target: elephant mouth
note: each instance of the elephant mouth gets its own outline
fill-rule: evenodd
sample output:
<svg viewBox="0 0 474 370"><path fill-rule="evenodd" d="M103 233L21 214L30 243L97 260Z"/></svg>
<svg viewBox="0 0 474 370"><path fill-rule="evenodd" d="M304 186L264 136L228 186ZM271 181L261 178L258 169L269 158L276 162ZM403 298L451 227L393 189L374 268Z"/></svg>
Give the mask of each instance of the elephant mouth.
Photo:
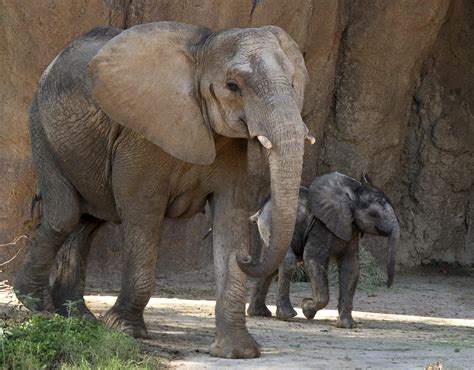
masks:
<svg viewBox="0 0 474 370"><path fill-rule="evenodd" d="M392 233L383 230L381 229L377 226L375 226L375 228L378 233L379 234L386 237L390 235Z"/></svg>

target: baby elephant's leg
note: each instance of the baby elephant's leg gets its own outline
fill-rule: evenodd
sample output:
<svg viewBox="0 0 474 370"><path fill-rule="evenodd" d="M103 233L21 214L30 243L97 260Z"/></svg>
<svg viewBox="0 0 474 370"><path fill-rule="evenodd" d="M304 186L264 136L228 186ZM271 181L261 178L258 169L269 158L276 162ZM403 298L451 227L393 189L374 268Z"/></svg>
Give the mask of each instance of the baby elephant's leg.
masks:
<svg viewBox="0 0 474 370"><path fill-rule="evenodd" d="M354 328L356 324L352 317L353 301L359 275L359 268L358 249L356 244L355 246L351 246L347 252L337 259L339 274L339 301L338 305L339 317L336 323L336 326L342 328Z"/></svg>
<svg viewBox="0 0 474 370"><path fill-rule="evenodd" d="M279 268L278 286L277 309L276 313L278 318L283 320L291 318L297 315L297 313L293 308L289 296L290 283L293 275L296 269L296 257L293 252L291 247Z"/></svg>
<svg viewBox="0 0 474 370"><path fill-rule="evenodd" d="M332 243L331 239L321 241L315 238L310 235L305 247L303 258L306 271L311 283L313 298L304 298L301 305L302 307L303 313L307 319L313 319L318 310L320 310L327 306L329 300L328 269L330 258L330 247ZM332 236L328 235L328 239Z"/></svg>
<svg viewBox="0 0 474 370"><path fill-rule="evenodd" d="M266 307L265 301L269 288L273 279L277 272L277 270L269 276L257 280L252 288L250 296L250 303L246 313L250 316L262 316L271 317L272 315L271 311Z"/></svg>

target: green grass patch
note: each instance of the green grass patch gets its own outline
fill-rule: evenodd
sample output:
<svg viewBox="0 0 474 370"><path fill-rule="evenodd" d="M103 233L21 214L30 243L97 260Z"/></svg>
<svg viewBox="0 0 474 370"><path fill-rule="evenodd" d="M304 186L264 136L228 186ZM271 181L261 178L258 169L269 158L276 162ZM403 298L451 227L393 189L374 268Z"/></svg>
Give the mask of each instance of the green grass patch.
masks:
<svg viewBox="0 0 474 370"><path fill-rule="evenodd" d="M140 342L124 333L107 328L100 322L56 315L50 317L39 314L33 314L20 321L14 319L0 320L0 368L5 369L135 369L151 369L159 367L160 363L154 358L143 354Z"/></svg>

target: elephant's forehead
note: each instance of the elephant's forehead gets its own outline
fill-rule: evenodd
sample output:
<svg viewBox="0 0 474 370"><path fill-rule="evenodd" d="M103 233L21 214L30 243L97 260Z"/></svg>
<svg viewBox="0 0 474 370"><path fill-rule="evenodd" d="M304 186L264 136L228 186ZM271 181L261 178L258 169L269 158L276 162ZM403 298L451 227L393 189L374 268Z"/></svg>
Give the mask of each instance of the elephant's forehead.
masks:
<svg viewBox="0 0 474 370"><path fill-rule="evenodd" d="M373 204L373 205L377 204L383 207L388 206L390 206L390 202L386 196L384 196L386 195L377 189L371 188L369 189L363 189L366 190L362 192L360 196L361 200L367 203L368 205Z"/></svg>
<svg viewBox="0 0 474 370"><path fill-rule="evenodd" d="M266 30L255 28L248 29L234 29L222 31L214 39L212 44L214 48L232 48L234 54L243 57L261 50L275 50L279 48L279 43L272 33Z"/></svg>

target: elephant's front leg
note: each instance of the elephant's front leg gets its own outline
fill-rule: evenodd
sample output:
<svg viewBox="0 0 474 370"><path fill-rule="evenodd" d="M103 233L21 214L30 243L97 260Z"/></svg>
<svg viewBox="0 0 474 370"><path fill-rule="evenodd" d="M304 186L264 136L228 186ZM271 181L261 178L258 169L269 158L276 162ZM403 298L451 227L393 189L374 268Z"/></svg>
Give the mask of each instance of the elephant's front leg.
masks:
<svg viewBox="0 0 474 370"><path fill-rule="evenodd" d="M213 246L217 297L215 313L216 317L216 337L210 348L210 354L217 357L228 358L254 358L260 355L259 345L250 335L247 329L245 321L245 306L246 276L237 265L236 256L247 255L249 246L249 230L247 204L244 193L244 189L229 189L223 192L214 194L210 204L213 211Z"/></svg>
<svg viewBox="0 0 474 370"><path fill-rule="evenodd" d="M356 324L352 317L353 299L358 281L359 273L358 242L358 237L356 241L353 239L348 247L347 252L342 255L337 259L339 275L339 300L338 305L339 317L336 323L336 326L342 328L354 328Z"/></svg>
<svg viewBox="0 0 474 370"><path fill-rule="evenodd" d="M333 238L330 233L322 228L311 231L304 249L303 258L305 269L310 280L312 288L313 297L303 299L302 304L303 313L307 319L313 319L317 311L322 309L327 306L329 299L328 268L331 255L331 246L333 242Z"/></svg>
<svg viewBox="0 0 474 370"><path fill-rule="evenodd" d="M148 302L152 294L155 283L155 266L156 266L159 235L163 218L162 214L154 214L155 219L153 223L150 222L151 215L140 222L124 221L124 228L123 272L121 289L118 297L114 305L104 316L105 323L110 327L119 329L137 338L149 338L143 316L144 309Z"/></svg>

